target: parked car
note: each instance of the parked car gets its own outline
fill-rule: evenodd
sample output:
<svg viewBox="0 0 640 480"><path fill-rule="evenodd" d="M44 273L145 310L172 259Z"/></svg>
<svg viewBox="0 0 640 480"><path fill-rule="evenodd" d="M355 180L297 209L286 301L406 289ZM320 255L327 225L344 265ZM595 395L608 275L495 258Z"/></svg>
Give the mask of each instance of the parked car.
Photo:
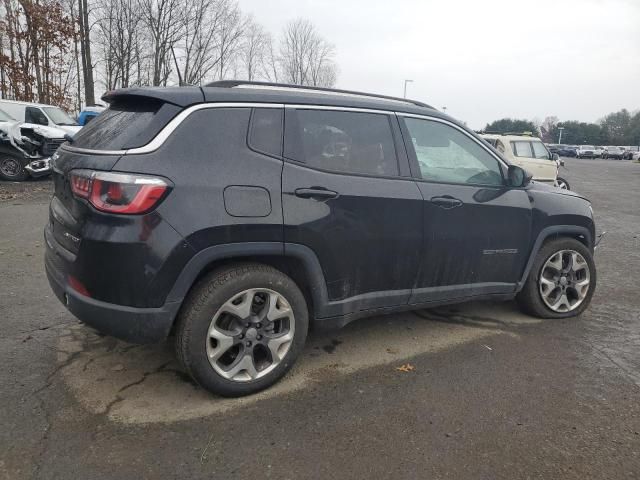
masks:
<svg viewBox="0 0 640 480"><path fill-rule="evenodd" d="M624 150L622 147L614 146L606 146L602 155L602 158L606 159L611 158L617 159L618 160L622 159L624 154Z"/></svg>
<svg viewBox="0 0 640 480"><path fill-rule="evenodd" d="M595 146L591 145L580 145L577 150L576 153L577 158L594 158L598 155L596 155L596 150Z"/></svg>
<svg viewBox="0 0 640 480"><path fill-rule="evenodd" d="M4 100L0 99L0 108L18 121L36 125L52 127L63 131L68 134L73 135L79 131L81 126L74 120L63 110L57 106L42 104L17 101Z"/></svg>
<svg viewBox="0 0 640 480"><path fill-rule="evenodd" d="M638 146L628 146L627 148L626 146L621 159L630 160L633 158L634 153L638 152L640 150Z"/></svg>
<svg viewBox="0 0 640 480"><path fill-rule="evenodd" d="M633 153L632 158L633 161L637 161L640 160L640 151L637 151Z"/></svg>
<svg viewBox="0 0 640 480"><path fill-rule="evenodd" d="M555 153L562 157L574 157L575 159L576 155L577 147L573 146L563 145L559 145Z"/></svg>
<svg viewBox="0 0 640 480"><path fill-rule="evenodd" d="M227 396L247 395L272 385L289 370L302 349L311 321L319 328L337 327L361 317L481 299L517 299L524 311L543 318L572 318L587 309L597 284L593 257L596 235L590 201L575 193L534 181L521 167L511 164L463 124L424 103L363 93L253 82L224 81L201 87L123 89L110 92L102 98L111 106L53 155L55 191L45 232L47 277L55 294L71 313L100 331L135 343L158 342L174 331L177 355L187 372L208 391Z"/></svg>
<svg viewBox="0 0 640 480"><path fill-rule="evenodd" d="M88 106L83 109L78 116L78 125L83 126L96 117L103 111L105 110L105 107L97 105L93 106Z"/></svg>
<svg viewBox="0 0 640 480"><path fill-rule="evenodd" d="M595 146L595 153L594 151L595 158L601 158L604 152L604 147L602 146Z"/></svg>
<svg viewBox="0 0 640 480"><path fill-rule="evenodd" d="M65 132L49 127L20 122L2 110L0 110L0 180L13 181L25 181L29 176L36 177L47 175L51 172L50 157L64 141Z"/></svg>
<svg viewBox="0 0 640 480"><path fill-rule="evenodd" d="M534 180L567 189L570 189L569 183L566 179L558 177L559 167L559 156L549 151L540 139L529 135L495 134L481 134L481 137L488 141L511 163L520 166L532 174Z"/></svg>

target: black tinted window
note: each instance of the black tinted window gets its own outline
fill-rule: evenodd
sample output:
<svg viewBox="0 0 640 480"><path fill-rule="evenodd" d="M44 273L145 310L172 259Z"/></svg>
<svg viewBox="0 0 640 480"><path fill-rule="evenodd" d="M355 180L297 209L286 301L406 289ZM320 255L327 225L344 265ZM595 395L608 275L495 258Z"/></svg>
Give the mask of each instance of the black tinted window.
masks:
<svg viewBox="0 0 640 480"><path fill-rule="evenodd" d="M249 137L249 144L251 148L260 152L276 156L282 156L282 117L283 113L281 109L271 108L255 108L252 113Z"/></svg>
<svg viewBox="0 0 640 480"><path fill-rule="evenodd" d="M398 165L390 123L387 115L353 112L314 110L296 110L294 123L298 126L290 132L294 137L288 156L293 159L321 169L342 172L388 176L398 175Z"/></svg>
<svg viewBox="0 0 640 480"><path fill-rule="evenodd" d="M152 101L130 101L125 103L116 103L101 113L89 124L83 127L74 137L73 146L77 147L104 150L115 150L133 148L142 146L149 142L182 108L171 104Z"/></svg>
<svg viewBox="0 0 640 480"><path fill-rule="evenodd" d="M41 125L48 125L48 119L44 114L39 108L31 107L27 107L25 113L25 123L31 123Z"/></svg>

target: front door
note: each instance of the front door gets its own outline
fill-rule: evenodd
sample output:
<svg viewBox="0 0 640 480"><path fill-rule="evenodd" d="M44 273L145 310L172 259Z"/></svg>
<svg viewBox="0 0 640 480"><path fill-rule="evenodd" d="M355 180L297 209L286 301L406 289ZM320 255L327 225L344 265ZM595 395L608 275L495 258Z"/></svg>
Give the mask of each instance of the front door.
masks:
<svg viewBox="0 0 640 480"><path fill-rule="evenodd" d="M418 269L422 239L422 197L415 181L411 179L398 125L395 115L360 111L327 110L310 108L297 109L287 108L285 122L285 160L282 179L285 242L306 246L317 256L326 282L327 304L321 307L320 316L337 316L370 309L401 305L408 302Z"/></svg>
<svg viewBox="0 0 640 480"><path fill-rule="evenodd" d="M414 173L423 198L424 253L411 303L418 303L469 297L477 295L507 293L513 292L527 258L531 227L531 206L526 191L506 186L503 170L498 159L476 139L462 129L446 121L405 116L402 121L405 140Z"/></svg>

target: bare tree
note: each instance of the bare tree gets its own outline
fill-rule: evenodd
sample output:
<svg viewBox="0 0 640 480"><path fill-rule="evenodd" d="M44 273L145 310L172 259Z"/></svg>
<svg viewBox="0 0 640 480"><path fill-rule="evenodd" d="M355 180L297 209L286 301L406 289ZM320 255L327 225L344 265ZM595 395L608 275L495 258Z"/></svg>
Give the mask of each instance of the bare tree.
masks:
<svg viewBox="0 0 640 480"><path fill-rule="evenodd" d="M233 64L239 51L241 39L246 27L246 23L236 1L234 0L223 0L226 4L223 14L217 41L216 55L218 60L217 65L217 76L220 80L225 78L227 71Z"/></svg>
<svg viewBox="0 0 640 480"><path fill-rule="evenodd" d="M199 84L215 70L217 72L221 62L227 58L221 58L226 52L221 50L221 45L225 40L223 35L227 28L229 20L234 20L234 12L239 11L236 1L230 0L185 0L186 13L182 32L176 46L176 54L181 59L178 61L182 80L189 84Z"/></svg>
<svg viewBox="0 0 640 480"><path fill-rule="evenodd" d="M252 81L256 79L260 75L270 46L271 40L269 35L260 24L256 23L252 17L249 17L246 22L245 35L241 47L240 60L245 72L247 80Z"/></svg>
<svg viewBox="0 0 640 480"><path fill-rule="evenodd" d="M102 57L106 89L112 89L120 87L125 88L139 82L137 71L137 51L142 41L141 32L142 21L139 14L140 8L140 0L101 0L96 11L98 16L96 24L99 49Z"/></svg>
<svg viewBox="0 0 640 480"><path fill-rule="evenodd" d="M85 101L87 105L95 104L94 81L93 68L91 52L91 42L90 35L89 14L87 0L78 0L78 15L77 17L80 29L79 40L80 38L80 50L81 54L85 96Z"/></svg>
<svg viewBox="0 0 640 480"><path fill-rule="evenodd" d="M304 19L297 19L287 24L283 31L280 46L280 55L279 62L284 80L290 83L303 85L320 86L331 86L335 83L336 77L335 63L333 62L334 46L322 38L316 30L312 23Z"/></svg>
<svg viewBox="0 0 640 480"><path fill-rule="evenodd" d="M172 70L171 63L171 49L177 41L184 25L184 6L181 0L140 0L141 14L149 36L150 44L150 70L151 84L155 86L166 85Z"/></svg>
<svg viewBox="0 0 640 480"><path fill-rule="evenodd" d="M270 33L266 33L264 55L260 67L260 72L265 79L271 82L279 82L281 77L280 70L279 59L272 35Z"/></svg>

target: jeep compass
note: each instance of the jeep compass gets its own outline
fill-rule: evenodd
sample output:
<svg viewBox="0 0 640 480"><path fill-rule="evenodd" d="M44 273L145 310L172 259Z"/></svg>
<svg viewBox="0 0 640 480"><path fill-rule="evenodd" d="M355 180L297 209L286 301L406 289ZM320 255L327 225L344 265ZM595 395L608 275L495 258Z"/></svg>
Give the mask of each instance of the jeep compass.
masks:
<svg viewBox="0 0 640 480"><path fill-rule="evenodd" d="M576 193L535 182L525 170L506 161L501 154L461 123L421 102L362 93L251 82L223 81L200 87L124 89L108 92L103 98L110 106L59 149L52 161L55 190L45 231L47 276L54 293L77 318L100 331L131 342L144 343L174 338L177 356L185 369L203 388L223 396L242 396L266 388L286 374L303 348L309 327L338 327L361 317L481 299L516 300L525 312L545 319L577 316L587 308L596 287L594 222L590 202Z"/></svg>

